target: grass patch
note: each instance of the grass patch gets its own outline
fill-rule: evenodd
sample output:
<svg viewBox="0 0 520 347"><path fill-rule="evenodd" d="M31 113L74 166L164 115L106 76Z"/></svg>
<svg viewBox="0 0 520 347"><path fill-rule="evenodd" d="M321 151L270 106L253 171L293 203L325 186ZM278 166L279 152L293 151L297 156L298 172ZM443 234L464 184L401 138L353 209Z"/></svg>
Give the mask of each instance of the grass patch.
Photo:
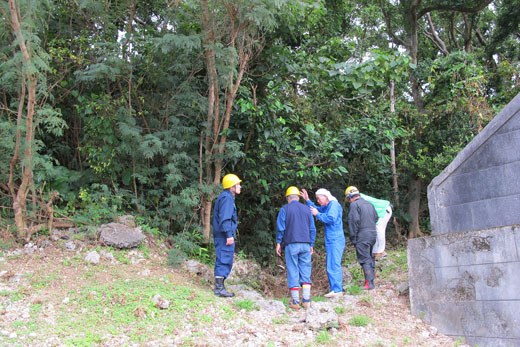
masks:
<svg viewBox="0 0 520 347"><path fill-rule="evenodd" d="M334 310L338 315L343 314L346 312L346 308L342 306L338 306L334 308Z"/></svg>
<svg viewBox="0 0 520 347"><path fill-rule="evenodd" d="M274 324L287 324L289 321L289 316L285 314L279 317L272 318L273 325Z"/></svg>
<svg viewBox="0 0 520 347"><path fill-rule="evenodd" d="M366 326L371 322L371 319L369 317L362 315L354 315L348 322L350 325L359 327Z"/></svg>
<svg viewBox="0 0 520 347"><path fill-rule="evenodd" d="M353 295L360 295L363 291L361 287L357 285L349 285L346 290L348 294Z"/></svg>
<svg viewBox="0 0 520 347"><path fill-rule="evenodd" d="M319 332L319 333L316 337L316 342L319 344L329 344L333 341L332 340L330 333L326 330L323 330Z"/></svg>
<svg viewBox="0 0 520 347"><path fill-rule="evenodd" d="M248 299L243 299L245 300L235 301L235 305L240 309L243 309L249 312L255 310L259 310L259 307L252 300Z"/></svg>
<svg viewBox="0 0 520 347"><path fill-rule="evenodd" d="M312 301L317 302L323 302L328 300L324 297L320 295L315 297L314 298L313 296Z"/></svg>
<svg viewBox="0 0 520 347"><path fill-rule="evenodd" d="M388 280L393 282L397 282L401 280L404 275L408 273L407 255L406 250L403 249L395 251L388 251L386 258L376 263L378 278L384 280Z"/></svg>
<svg viewBox="0 0 520 347"><path fill-rule="evenodd" d="M77 346L89 346L98 345L106 340L107 336L128 336L128 343L143 343L149 340L151 336L159 338L173 333L176 328L181 329L187 324L194 328L201 328L213 322L213 317L204 313L204 308L207 304L215 301L214 296L197 288L185 286L172 286L169 281L136 279L132 280L117 280L109 284L89 285L70 293L71 298L70 302L59 307L59 312L54 329L55 333L65 340L67 344ZM171 302L169 308L164 310L156 307L151 298L157 294ZM217 314L222 317L227 317L234 313L234 309L223 306Z"/></svg>

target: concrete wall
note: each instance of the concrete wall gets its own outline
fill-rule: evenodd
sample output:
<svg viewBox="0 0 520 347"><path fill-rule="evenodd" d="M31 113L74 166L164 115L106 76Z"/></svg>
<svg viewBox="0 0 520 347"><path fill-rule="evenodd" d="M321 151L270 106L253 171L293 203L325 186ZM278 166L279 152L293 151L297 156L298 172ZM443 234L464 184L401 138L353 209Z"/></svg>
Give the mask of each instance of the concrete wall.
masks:
<svg viewBox="0 0 520 347"><path fill-rule="evenodd" d="M455 337L463 337L467 343L481 346L520 346L520 93L459 154L454 160L428 187L428 198L433 236L410 240L408 246L408 257L410 288L410 297L412 312L438 328L440 332Z"/></svg>
<svg viewBox="0 0 520 347"><path fill-rule="evenodd" d="M519 94L468 144L445 170L431 182L428 188L428 199L433 236L443 233L464 231L520 224L520 94Z"/></svg>
<svg viewBox="0 0 520 347"><path fill-rule="evenodd" d="M439 331L455 338L463 337L468 344L483 346L520 346L520 226L510 226L484 230L453 233L409 240L408 253L411 309L413 313L439 329Z"/></svg>

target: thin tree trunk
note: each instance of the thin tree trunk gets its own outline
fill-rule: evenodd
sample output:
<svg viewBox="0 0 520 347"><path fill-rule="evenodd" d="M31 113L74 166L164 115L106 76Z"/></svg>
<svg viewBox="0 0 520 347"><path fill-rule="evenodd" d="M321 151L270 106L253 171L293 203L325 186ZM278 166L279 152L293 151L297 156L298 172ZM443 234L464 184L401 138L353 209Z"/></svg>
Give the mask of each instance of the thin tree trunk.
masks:
<svg viewBox="0 0 520 347"><path fill-rule="evenodd" d="M398 209L400 205L399 196L398 178L396 164L395 142L395 138L392 138L391 143L391 147L390 151L391 157L391 166L393 183L394 201L396 209ZM395 116L395 84L392 79L390 82L390 110L393 117ZM395 217L393 217L393 222L397 239L400 244L402 238L399 223Z"/></svg>
<svg viewBox="0 0 520 347"><path fill-rule="evenodd" d="M27 81L27 101L25 123L25 149L22 170L22 180L20 185L13 200L13 207L15 218L15 223L18 229L18 234L22 239L26 239L27 228L26 221L26 202L27 196L33 184L32 142L34 137L33 126L34 109L36 101L36 94L37 78L35 74L31 73L21 77ZM11 17L11 24L18 41L24 64L30 63L31 58L31 54L21 30L19 9L16 4L15 0L9 0L9 5ZM23 117L23 106L18 108L17 121L17 125L22 124L21 120ZM23 105L23 99L19 101ZM20 96L24 97L23 91ZM16 162L18 158L13 157Z"/></svg>

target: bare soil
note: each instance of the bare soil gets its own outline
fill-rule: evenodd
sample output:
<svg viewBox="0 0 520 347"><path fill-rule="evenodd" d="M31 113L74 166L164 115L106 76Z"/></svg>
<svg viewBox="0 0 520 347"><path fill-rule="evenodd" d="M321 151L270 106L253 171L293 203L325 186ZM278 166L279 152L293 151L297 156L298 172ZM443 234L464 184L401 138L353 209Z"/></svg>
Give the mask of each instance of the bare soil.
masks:
<svg viewBox="0 0 520 347"><path fill-rule="evenodd" d="M169 334L145 337L142 341L129 339L120 335L84 342L83 345L116 346L120 345L135 346L232 346L236 345L259 346L314 346L325 345L358 346L459 346L463 343L440 333L436 329L411 314L407 294L399 294L396 287L407 276L401 272L389 277L381 272L375 290L361 293L350 303L342 299L337 302L336 310L341 325L320 331L311 331L304 324L305 311L287 311L287 316L274 318L267 315L261 320L258 312L237 309L232 299L216 298L208 301L203 310L204 315L213 317L208 326L192 330L193 324L181 323ZM166 265L168 250L161 242L148 238L144 258L143 251L136 253L136 261L127 251L126 258L118 256L118 252L101 247L97 244L84 242L83 246L75 250L64 249L62 240L53 242L29 255L23 249L19 255L5 252L0 259L0 345L39 346L54 346L71 345L62 334L41 326L55 324L59 310L55 309L67 304L67 298L92 283L115 283L143 276L150 281L168 281L169 287L189 286L212 297L212 285L183 270L174 270ZM318 261L315 265L313 296L317 296L326 292L326 277L322 265ZM85 262L85 253L93 249L111 251L116 258L111 261L102 258L99 264L93 265ZM264 291L267 296L278 297L287 295L282 270L280 266L280 281ZM229 306L235 312L225 319L219 316L223 306ZM351 321L360 315L369 321L366 326L357 326ZM39 304L44 308L38 315L31 314L31 308ZM33 334L20 328L35 325ZM381 270L392 264L383 261L378 265ZM186 312L185 320L194 319ZM122 295L117 299L123 302L126 296ZM67 309L74 310L72 305Z"/></svg>

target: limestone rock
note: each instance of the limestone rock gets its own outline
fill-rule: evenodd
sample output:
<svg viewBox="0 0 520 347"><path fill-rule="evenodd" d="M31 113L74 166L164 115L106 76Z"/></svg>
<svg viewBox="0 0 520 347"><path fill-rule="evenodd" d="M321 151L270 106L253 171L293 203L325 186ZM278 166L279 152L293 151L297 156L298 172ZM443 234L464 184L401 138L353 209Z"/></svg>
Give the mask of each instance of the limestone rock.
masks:
<svg viewBox="0 0 520 347"><path fill-rule="evenodd" d="M85 258L85 261L94 264L98 264L100 260L100 255L95 251L90 251L92 252L88 252Z"/></svg>
<svg viewBox="0 0 520 347"><path fill-rule="evenodd" d="M306 311L305 323L310 329L317 330L325 329L326 328L339 325L339 320L333 306L328 302L311 302L310 307Z"/></svg>
<svg viewBox="0 0 520 347"><path fill-rule="evenodd" d="M100 226L98 230L100 233L100 240L106 244L120 249L125 249L137 247L145 238L140 227L132 228L120 223L108 223Z"/></svg>
<svg viewBox="0 0 520 347"><path fill-rule="evenodd" d="M162 297L158 294L156 294L152 299L152 301L155 305L157 308L164 309L168 309L170 304L168 300Z"/></svg>

